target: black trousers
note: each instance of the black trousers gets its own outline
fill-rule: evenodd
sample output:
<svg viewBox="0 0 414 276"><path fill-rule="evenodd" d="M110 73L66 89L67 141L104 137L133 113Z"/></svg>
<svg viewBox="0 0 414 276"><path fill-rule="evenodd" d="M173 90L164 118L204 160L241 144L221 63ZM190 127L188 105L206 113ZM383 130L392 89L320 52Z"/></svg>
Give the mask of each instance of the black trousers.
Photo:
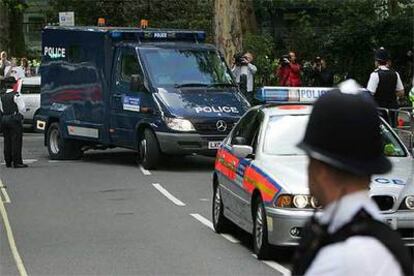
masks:
<svg viewBox="0 0 414 276"><path fill-rule="evenodd" d="M14 123L3 127L4 145L4 157L6 165L11 165L12 163L17 164L23 164L22 155L22 149L23 129L23 125L18 122Z"/></svg>

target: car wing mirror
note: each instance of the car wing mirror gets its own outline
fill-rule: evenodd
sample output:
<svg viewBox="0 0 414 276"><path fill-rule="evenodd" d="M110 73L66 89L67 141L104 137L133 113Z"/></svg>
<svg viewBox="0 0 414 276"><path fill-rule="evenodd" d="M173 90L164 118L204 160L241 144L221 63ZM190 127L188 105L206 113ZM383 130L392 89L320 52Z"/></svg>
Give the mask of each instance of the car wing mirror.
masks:
<svg viewBox="0 0 414 276"><path fill-rule="evenodd" d="M246 158L252 155L253 153L253 149L251 146L245 145L234 145L233 144L232 149L233 154L239 158Z"/></svg>

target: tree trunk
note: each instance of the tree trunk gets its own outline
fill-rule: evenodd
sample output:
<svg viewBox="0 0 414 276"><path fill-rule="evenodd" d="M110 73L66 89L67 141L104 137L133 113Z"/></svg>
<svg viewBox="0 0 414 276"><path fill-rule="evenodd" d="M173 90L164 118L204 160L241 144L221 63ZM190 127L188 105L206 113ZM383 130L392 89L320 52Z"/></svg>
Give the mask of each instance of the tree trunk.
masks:
<svg viewBox="0 0 414 276"><path fill-rule="evenodd" d="M250 33L256 33L257 31L257 22L254 8L253 4L253 0L240 0L240 13L242 32L243 34Z"/></svg>
<svg viewBox="0 0 414 276"><path fill-rule="evenodd" d="M23 15L21 10L16 9L12 9L10 15L10 32L9 36L12 43L13 44L9 45L10 51L10 55L12 56L19 57L24 56L26 52L25 47L25 43L23 31Z"/></svg>
<svg viewBox="0 0 414 276"><path fill-rule="evenodd" d="M9 21L8 16L7 9L4 4L0 0L0 51L4 51L2 50L8 51L9 49Z"/></svg>
<svg viewBox="0 0 414 276"><path fill-rule="evenodd" d="M242 51L242 29L240 17L241 13L240 12L241 5L240 4L240 0L214 0L214 26L215 42L217 47L221 51L225 58L229 64L234 54Z"/></svg>

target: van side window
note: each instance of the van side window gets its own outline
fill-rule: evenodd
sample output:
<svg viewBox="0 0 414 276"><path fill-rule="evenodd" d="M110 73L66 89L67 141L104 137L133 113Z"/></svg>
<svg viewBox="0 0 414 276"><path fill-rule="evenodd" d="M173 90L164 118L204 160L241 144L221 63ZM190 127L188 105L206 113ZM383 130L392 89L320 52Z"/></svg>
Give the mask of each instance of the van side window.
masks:
<svg viewBox="0 0 414 276"><path fill-rule="evenodd" d="M129 82L131 79L131 75L135 74L139 74L142 75L139 69L139 64L135 54L131 51L132 52L125 52L122 54L121 61L121 65L120 80L122 81Z"/></svg>

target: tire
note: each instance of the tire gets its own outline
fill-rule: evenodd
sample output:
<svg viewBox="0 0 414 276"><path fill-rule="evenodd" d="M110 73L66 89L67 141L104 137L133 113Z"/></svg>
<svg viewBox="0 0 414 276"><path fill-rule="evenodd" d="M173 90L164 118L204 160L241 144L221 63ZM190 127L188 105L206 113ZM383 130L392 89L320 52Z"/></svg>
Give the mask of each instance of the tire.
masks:
<svg viewBox="0 0 414 276"><path fill-rule="evenodd" d="M268 233L266 215L264 205L262 200L259 196L256 200L255 206L253 214L254 214L253 243L254 252L259 260L267 259L270 248L270 246L268 243Z"/></svg>
<svg viewBox="0 0 414 276"><path fill-rule="evenodd" d="M50 159L55 160L75 160L81 158L82 154L81 148L79 143L66 139L62 138L62 134L59 127L59 123L52 123L48 129L46 139L48 151Z"/></svg>
<svg viewBox="0 0 414 276"><path fill-rule="evenodd" d="M152 130L148 129L145 129L143 134L139 142L139 158L140 162L144 168L148 170L151 169L155 169L158 165L160 161L161 158L161 154L158 142L156 137Z"/></svg>
<svg viewBox="0 0 414 276"><path fill-rule="evenodd" d="M215 185L215 187L213 191L212 210L212 220L214 229L216 233L222 233L228 231L230 227L229 228L230 223L228 219L224 216L223 212L223 208L224 208L221 196L221 192L218 185Z"/></svg>

